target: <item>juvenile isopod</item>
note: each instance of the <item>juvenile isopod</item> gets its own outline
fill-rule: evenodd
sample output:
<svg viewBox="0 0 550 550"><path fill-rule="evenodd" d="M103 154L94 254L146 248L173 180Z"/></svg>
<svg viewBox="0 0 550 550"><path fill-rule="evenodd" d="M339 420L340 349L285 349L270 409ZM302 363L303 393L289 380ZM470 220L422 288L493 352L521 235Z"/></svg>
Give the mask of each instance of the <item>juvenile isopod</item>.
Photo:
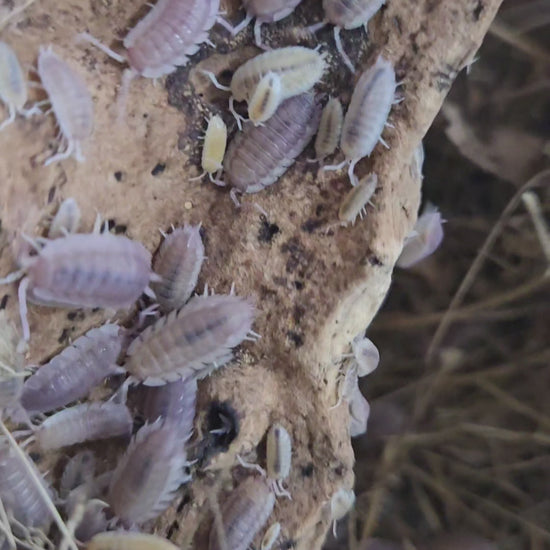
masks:
<svg viewBox="0 0 550 550"><path fill-rule="evenodd" d="M38 250L38 254L20 259L21 269L0 280L0 284L12 283L25 276L19 284L19 306L24 340L30 340L30 329L28 324L26 300L43 305L51 306L122 309L128 308L139 298L142 293L150 291L147 283L159 279L152 273L150 265L151 256L142 244L125 237L104 233L102 234L74 234L54 240L43 240L44 246Z"/></svg>
<svg viewBox="0 0 550 550"><path fill-rule="evenodd" d="M211 181L214 182L214 174L219 174L223 167L223 159L225 154L227 143L227 128L225 123L219 115L214 115L209 119L207 129L204 138L201 160L201 166L204 172L191 180L200 179L207 173Z"/></svg>
<svg viewBox="0 0 550 550"><path fill-rule="evenodd" d="M289 492L284 488L283 483L290 473L292 449L292 444L290 436L287 430L279 424L274 424L270 429L267 436L266 456L267 476L276 496L284 496L291 498Z"/></svg>
<svg viewBox="0 0 550 550"><path fill-rule="evenodd" d="M182 228L175 229L165 237L154 260L154 269L156 274L161 277L160 281L151 285L162 311L167 312L181 308L190 297L196 286L201 267L205 257L205 251L200 232L200 225L194 226L186 225Z"/></svg>
<svg viewBox="0 0 550 550"><path fill-rule="evenodd" d="M111 50L89 34L83 33L78 37L95 45L112 58L121 63L127 62L130 67L123 72L122 84L119 98L122 104L125 100L131 80L137 76L157 78L173 72L179 66L186 65L189 57L199 49L200 44L208 40L208 33L216 21L219 10L219 0L159 0L150 11L124 38L123 44L126 51L125 55L118 54Z"/></svg>
<svg viewBox="0 0 550 550"><path fill-rule="evenodd" d="M63 471L60 482L60 497L65 498L73 490L83 485L88 485L93 480L95 473L96 462L94 453L89 450L85 450L79 452L68 461Z"/></svg>
<svg viewBox="0 0 550 550"><path fill-rule="evenodd" d="M256 535L263 527L272 513L275 502L275 496L262 477L248 477L235 489L221 507L222 531L218 531L216 521L211 527L209 542L209 550L222 550L226 549L237 550L246 550L250 545Z"/></svg>
<svg viewBox="0 0 550 550"><path fill-rule="evenodd" d="M413 158L410 169L413 176L419 178L421 181L423 178L423 166L425 158L425 153L422 141L415 149L413 153Z"/></svg>
<svg viewBox="0 0 550 550"><path fill-rule="evenodd" d="M80 209L75 199L71 198L66 198L60 205L50 225L48 232L48 238L53 239L62 237L72 233L76 233L80 225L81 215Z"/></svg>
<svg viewBox="0 0 550 550"><path fill-rule="evenodd" d="M100 327L92 329L76 340L48 363L42 366L31 376L25 381L20 401L24 409L31 415L54 410L86 396L90 390L97 386L107 377L125 372L115 364L122 348L122 331L116 324L106 324Z"/></svg>
<svg viewBox="0 0 550 550"><path fill-rule="evenodd" d="M341 42L340 33L341 29L349 30L364 26L366 31L369 20L380 10L386 0L323 0L323 7L325 15L325 19L322 23L309 27L310 32L315 32L329 23L334 25L334 38L337 49L346 65L353 74L355 69L353 64L346 53Z"/></svg>
<svg viewBox="0 0 550 550"><path fill-rule="evenodd" d="M0 40L0 98L8 110L8 116L0 125L0 131L10 124L14 122L17 113L21 114L26 117L41 112L36 108L26 110L24 107L27 101L27 83L23 71L16 55L12 48Z"/></svg>
<svg viewBox="0 0 550 550"><path fill-rule="evenodd" d="M245 193L255 193L276 182L290 167L310 142L318 127L320 115L320 105L312 94L306 93L286 100L280 105L276 112L264 125L257 127L250 123L233 140L228 149L224 164L227 180L233 187L233 198L236 192Z"/></svg>
<svg viewBox="0 0 550 550"><path fill-rule="evenodd" d="M106 532L95 535L86 546L86 550L179 550L177 547L167 540L155 535L133 532L117 531L119 532Z"/></svg>
<svg viewBox="0 0 550 550"><path fill-rule="evenodd" d="M264 122L273 116L281 102L282 96L282 85L280 76L276 73L272 72L267 72L260 80L255 90L250 99L248 107L249 120L256 126Z"/></svg>
<svg viewBox="0 0 550 550"><path fill-rule="evenodd" d="M93 101L84 81L67 63L54 53L51 47L41 47L38 58L38 74L47 93L57 120L66 149L49 158L45 163L46 166L55 162L74 156L77 161L82 162L84 159L81 148L83 142L90 137L93 131Z"/></svg>
<svg viewBox="0 0 550 550"><path fill-rule="evenodd" d="M174 431L178 433L178 438L183 442L187 441L191 436L195 414L197 383L193 377L185 380L178 380L158 387L144 386L141 390L141 411L146 421L153 423L160 419L171 426Z"/></svg>
<svg viewBox="0 0 550 550"><path fill-rule="evenodd" d="M124 367L135 380L141 381L147 385L159 385L191 376L201 377L210 372L213 367L226 360L232 349L253 334L251 328L254 317L254 308L248 300L232 295L214 295L210 296L195 296L180 310L172 312L147 328L128 347L128 357Z"/></svg>
<svg viewBox="0 0 550 550"><path fill-rule="evenodd" d="M374 343L369 338L359 335L354 338L351 344L353 356L358 367L357 372L359 377L367 376L371 373L378 367L380 356L378 349Z"/></svg>
<svg viewBox="0 0 550 550"><path fill-rule="evenodd" d="M353 490L341 488L333 494L330 501L330 513L333 524L333 533L336 538L336 525L339 520L346 516L349 511L354 507L356 497Z"/></svg>
<svg viewBox="0 0 550 550"><path fill-rule="evenodd" d="M393 103L396 86L395 73L391 63L379 56L375 64L363 73L354 89L349 107L344 118L340 145L346 159L341 165L323 168L326 169L340 169L349 163L349 175L352 185L357 185L357 179L354 173L355 164L363 158L370 155L380 139Z"/></svg>
<svg viewBox="0 0 550 550"><path fill-rule="evenodd" d="M340 101L336 98L330 98L323 110L314 146L317 160L321 161L328 156L332 155L336 150L340 141L343 119L343 109Z"/></svg>
<svg viewBox="0 0 550 550"><path fill-rule="evenodd" d="M169 426L163 427L158 421L157 423L143 426L139 431L115 469L108 492L107 501L114 513L125 526L138 525L158 516L169 506L181 484L189 480L189 476L184 472L187 464L185 451L181 441L175 435Z"/></svg>
<svg viewBox="0 0 550 550"><path fill-rule="evenodd" d="M247 14L245 18L241 23L231 30L233 35L235 35L242 31L255 18L254 31L255 42L258 47L263 48L261 37L261 25L265 23L273 23L283 19L292 13L302 0L243 0L243 5Z"/></svg>
<svg viewBox="0 0 550 550"><path fill-rule="evenodd" d="M432 254L438 248L442 241L444 236L443 227L444 220L442 219L441 214L434 205L428 203L425 208L422 214L418 219L412 232L406 239L403 249L395 265L402 268L409 268Z"/></svg>
<svg viewBox="0 0 550 550"><path fill-rule="evenodd" d="M349 191L340 206L338 215L341 225L347 226L348 223L354 224L358 216L362 219L366 212L366 207L375 191L378 184L378 180L376 174L372 173L360 180L358 184Z"/></svg>
<svg viewBox="0 0 550 550"><path fill-rule="evenodd" d="M49 417L41 423L35 431L35 436L38 447L44 451L53 450L83 442L116 437L127 437L131 435L133 420L126 405L110 402L103 403L85 403L65 409Z"/></svg>
<svg viewBox="0 0 550 550"><path fill-rule="evenodd" d="M367 428L368 420L370 412L370 405L359 389L357 384L355 390L349 402L350 422L350 437L357 437L367 432Z"/></svg>
<svg viewBox="0 0 550 550"><path fill-rule="evenodd" d="M23 386L24 374L24 355L17 350L19 337L13 325L8 318L5 310L0 310L0 418L4 410L10 410L17 406Z"/></svg>
<svg viewBox="0 0 550 550"><path fill-rule="evenodd" d="M310 90L322 77L326 67L325 56L316 50L299 46L290 46L269 51L252 58L239 67L234 73L229 87L220 85L213 74L207 71L203 71L218 88L231 92L230 104L230 110L237 119L239 127L241 129L241 117L234 111L233 101L244 101L249 102L257 88L260 81L266 74L271 72L279 75L281 88L280 101L302 94Z"/></svg>
<svg viewBox="0 0 550 550"><path fill-rule="evenodd" d="M281 528L281 523L277 522L272 524L265 533L260 545L260 550L271 550L271 549L278 538L280 534Z"/></svg>

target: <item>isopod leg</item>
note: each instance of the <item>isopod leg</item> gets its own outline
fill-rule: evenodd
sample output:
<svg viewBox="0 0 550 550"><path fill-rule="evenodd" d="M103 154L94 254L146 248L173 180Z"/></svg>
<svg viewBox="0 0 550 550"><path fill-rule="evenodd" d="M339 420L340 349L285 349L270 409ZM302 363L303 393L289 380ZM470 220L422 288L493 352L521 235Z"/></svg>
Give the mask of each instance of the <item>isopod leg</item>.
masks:
<svg viewBox="0 0 550 550"><path fill-rule="evenodd" d="M350 162L348 169L348 174L350 181L351 185L355 187L358 183L358 179L356 175L354 173L355 165L357 164L358 160L354 160Z"/></svg>
<svg viewBox="0 0 550 550"><path fill-rule="evenodd" d="M14 106L10 104L8 106L9 114L8 118L5 119L0 125L0 131L1 131L9 125L14 122L16 115L16 110Z"/></svg>
<svg viewBox="0 0 550 550"><path fill-rule="evenodd" d="M261 28L262 23L257 19L256 20L254 24L254 35L255 43L257 47L263 50L269 50L270 48L262 43Z"/></svg>
<svg viewBox="0 0 550 550"><path fill-rule="evenodd" d="M93 45L99 49L107 55L118 62L125 63L126 59L122 55L118 54L105 45L96 38L87 32L83 32L78 34L76 38L76 42L87 42Z"/></svg>
<svg viewBox="0 0 550 550"><path fill-rule="evenodd" d="M5 277L0 279L0 285L9 284L15 282L23 277L25 273L25 269L20 269L9 274Z"/></svg>
<svg viewBox="0 0 550 550"><path fill-rule="evenodd" d="M318 23L307 27L306 26L306 31L312 34L314 34L327 25L327 21L322 21Z"/></svg>
<svg viewBox="0 0 550 550"><path fill-rule="evenodd" d="M344 50L340 35L340 27L334 26L334 37L336 48L345 64L352 73L355 74L355 68L352 63L350 59Z"/></svg>
<svg viewBox="0 0 550 550"><path fill-rule="evenodd" d="M233 202L238 209L239 207L240 209L241 205L237 197L237 190L236 192L235 188L232 188L230 192L230 197Z"/></svg>
<svg viewBox="0 0 550 550"><path fill-rule="evenodd" d="M247 15L239 24L232 28L231 33L234 37L235 36L241 32L242 30L248 26L252 19L251 15Z"/></svg>
<svg viewBox="0 0 550 550"><path fill-rule="evenodd" d="M266 472L262 467L257 464L248 462L241 458L239 454L236 455L237 460L239 463L243 468L256 470L259 473L264 477L266 477Z"/></svg>
<svg viewBox="0 0 550 550"><path fill-rule="evenodd" d="M227 86L220 84L213 72L204 70L199 70L199 72L207 77L213 83L215 87L223 91L231 92L231 88Z"/></svg>
<svg viewBox="0 0 550 550"><path fill-rule="evenodd" d="M27 291L30 281L28 277L25 277L20 283L18 289L19 310L22 328L23 336L23 341L29 341L30 337L30 329L27 316Z"/></svg>
<svg viewBox="0 0 550 550"><path fill-rule="evenodd" d="M64 152L54 155L45 161L44 166L48 166L53 163L67 159L71 157L75 151L75 144L72 140L68 140L67 148Z"/></svg>
<svg viewBox="0 0 550 550"><path fill-rule="evenodd" d="M129 93L130 84L137 74L134 70L128 68L123 71L122 79L120 88L118 93L116 102L117 122L122 122L126 110L126 106Z"/></svg>
<svg viewBox="0 0 550 550"><path fill-rule="evenodd" d="M234 98L231 96L229 100L229 109L231 113L234 117L236 119L239 130L242 130L242 122L246 122L246 119L237 113L234 107Z"/></svg>

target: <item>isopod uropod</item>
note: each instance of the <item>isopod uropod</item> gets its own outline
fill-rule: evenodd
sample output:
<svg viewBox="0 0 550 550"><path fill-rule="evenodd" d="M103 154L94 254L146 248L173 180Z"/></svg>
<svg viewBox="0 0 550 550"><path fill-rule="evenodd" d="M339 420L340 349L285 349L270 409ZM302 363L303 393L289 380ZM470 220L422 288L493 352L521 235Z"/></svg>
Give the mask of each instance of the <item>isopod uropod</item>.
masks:
<svg viewBox="0 0 550 550"><path fill-rule="evenodd" d="M75 199L71 198L66 198L60 205L50 225L48 232L48 238L53 239L62 237L77 231L80 225L81 215L80 209Z"/></svg>
<svg viewBox="0 0 550 550"><path fill-rule="evenodd" d="M254 308L248 300L232 295L215 295L211 296L195 296L181 310L172 312L147 328L128 347L128 357L124 366L134 379L142 382L147 385L161 385L168 382L191 376L200 377L208 373L221 362L226 361L231 349L249 337L254 316Z"/></svg>
<svg viewBox="0 0 550 550"><path fill-rule="evenodd" d="M84 81L66 62L53 52L52 47L41 47L38 58L38 73L49 98L61 132L62 138L66 144L66 151L60 152L46 160L45 165L74 156L76 160L80 162L84 161L81 149L82 142L92 135L93 127L93 101Z"/></svg>
<svg viewBox="0 0 550 550"><path fill-rule="evenodd" d="M31 376L25 381L20 402L29 415L54 410L86 396L92 388L98 385L107 377L125 372L115 364L122 347L122 336L120 327L114 324L106 324L100 327L92 329L76 340L48 363L42 366Z"/></svg>
<svg viewBox="0 0 550 550"><path fill-rule="evenodd" d="M228 499L221 506L222 525L223 531L219 533L215 522L210 532L209 545L209 550L222 550L226 549L237 550L246 550L256 535L265 524L273 511L275 500L275 496L262 477L248 477L230 494Z"/></svg>
<svg viewBox="0 0 550 550"><path fill-rule="evenodd" d="M224 167L228 182L234 187L234 192L247 193L255 193L272 184L289 169L299 154L306 148L318 127L320 115L320 106L313 94L306 93L285 100L279 107L274 115L263 126L255 127L252 123L247 124L243 132L235 137L229 147L224 163Z"/></svg>
<svg viewBox="0 0 550 550"><path fill-rule="evenodd" d="M420 217L419 217L411 234L406 238L403 249L395 265L402 268L407 268L412 266L429 256L438 248L442 241L444 236L443 227L444 220L442 219L441 214L434 205L428 203Z"/></svg>
<svg viewBox="0 0 550 550"><path fill-rule="evenodd" d="M323 109L315 142L315 146L316 160L322 161L325 158L333 154L338 146L340 139L343 121L343 109L339 99L331 97Z"/></svg>
<svg viewBox="0 0 550 550"><path fill-rule="evenodd" d="M205 257L205 251L200 232L200 225L194 226L185 225L183 228L179 228L166 235L154 260L154 271L162 280L151 285L162 311L167 312L181 308L190 297L196 286L200 270Z"/></svg>
<svg viewBox="0 0 550 550"><path fill-rule="evenodd" d="M279 424L274 424L270 429L267 436L266 458L267 476L274 491L277 496L284 496L291 498L289 492L284 488L283 483L290 473L292 449L292 444L290 436L287 430Z"/></svg>
<svg viewBox="0 0 550 550"><path fill-rule="evenodd" d="M366 206L369 202L376 189L378 182L376 174L372 173L360 180L358 184L350 190L342 202L339 211L338 215L341 225L347 226L348 223L354 224L358 216L362 219L366 212Z"/></svg>
<svg viewBox="0 0 550 550"><path fill-rule="evenodd" d="M142 523L158 516L168 507L180 485L189 479L184 470L187 463L185 451L181 442L174 434L169 426L163 427L160 422L143 426L138 432L124 455L117 465L110 484L107 500L115 515L127 526Z"/></svg>
<svg viewBox="0 0 550 550"><path fill-rule="evenodd" d="M86 546L86 550L178 550L178 548L167 540L155 535L133 532L126 532L120 531L118 532L106 532L95 535Z"/></svg>
<svg viewBox="0 0 550 550"><path fill-rule="evenodd" d="M52 240L46 240L44 246L40 248L37 255L23 257L20 261L21 269L0 280L0 284L12 283L25 276L19 285L19 304L24 340L30 339L30 329L28 324L26 300L43 305L52 306L123 309L130 307L142 293L149 291L148 282L159 279L151 272L150 261L150 254L141 243L131 240L125 237L104 233L102 234L75 234Z"/></svg>
<svg viewBox="0 0 550 550"><path fill-rule="evenodd" d="M272 72L267 72L260 80L254 92L250 98L248 108L249 120L257 126L269 119L276 111L281 102L282 96L282 85L280 76L276 73Z"/></svg>
<svg viewBox="0 0 550 550"><path fill-rule="evenodd" d="M349 175L352 185L357 185L357 177L353 174L356 163L363 158L370 155L380 139L393 103L396 86L395 73L392 64L379 55L375 64L363 73L354 89L349 107L344 118L340 145L346 160L338 166L324 167L325 170L342 168L349 163Z"/></svg>
<svg viewBox="0 0 550 550"><path fill-rule="evenodd" d="M281 523L277 522L272 524L265 533L260 545L260 550L271 550L275 542L280 535L281 527Z"/></svg>

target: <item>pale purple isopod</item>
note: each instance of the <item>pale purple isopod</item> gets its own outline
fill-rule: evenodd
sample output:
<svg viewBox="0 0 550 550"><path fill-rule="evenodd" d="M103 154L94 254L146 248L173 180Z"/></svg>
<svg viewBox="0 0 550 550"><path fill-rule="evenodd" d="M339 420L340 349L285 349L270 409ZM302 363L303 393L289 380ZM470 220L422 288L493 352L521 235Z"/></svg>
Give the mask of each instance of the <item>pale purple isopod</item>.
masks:
<svg viewBox="0 0 550 550"><path fill-rule="evenodd" d="M209 372L221 362L225 361L232 348L238 345L251 334L251 328L254 317L254 308L248 300L232 295L214 295L210 296L195 296L180 310L172 312L147 328L128 347L128 357L124 366L134 380L142 381L145 385L161 385L168 382L192 376L200 377Z"/></svg>
<svg viewBox="0 0 550 550"><path fill-rule="evenodd" d="M81 38L97 46L111 57L122 63L127 62L130 67L124 72L120 98L124 101L130 81L137 75L149 78L157 78L172 72L179 66L185 65L189 57L197 51L201 43L207 41L209 31L217 20L220 0L159 0L145 17L128 33L123 42L126 52L125 56L117 54L86 33L80 35Z"/></svg>
<svg viewBox="0 0 550 550"><path fill-rule="evenodd" d="M40 449L44 451L61 448L83 442L116 437L126 437L131 435L133 423L132 417L126 405L110 402L103 403L85 403L65 409L49 417L41 423L35 431L36 441Z"/></svg>
<svg viewBox="0 0 550 550"><path fill-rule="evenodd" d="M185 225L184 228L179 228L166 235L154 260L154 271L163 279L159 282L151 284L162 311L166 312L181 308L190 297L196 286L200 270L205 257L205 252L200 233L200 225L194 226Z"/></svg>
<svg viewBox="0 0 550 550"><path fill-rule="evenodd" d="M425 208L422 214L418 219L413 230L410 235L406 238L403 249L395 265L402 268L409 268L432 254L438 248L442 241L444 236L443 227L444 220L442 219L441 214L434 205L428 203Z"/></svg>
<svg viewBox="0 0 550 550"><path fill-rule="evenodd" d="M229 147L224 163L224 167L228 181L236 191L243 193L255 193L272 184L288 170L298 156L306 147L317 130L321 113L321 106L313 94L306 93L285 100L279 107L273 116L262 125L257 127L250 123L246 124L244 130L235 137Z"/></svg>
<svg viewBox="0 0 550 550"><path fill-rule="evenodd" d="M80 162L84 161L81 149L82 142L91 136L93 129L93 101L84 81L67 63L54 53L51 47L41 47L38 58L38 73L42 83L48 95L61 132L62 139L66 142L66 148L64 152L58 153L47 160L46 165L74 156L76 160Z"/></svg>
<svg viewBox="0 0 550 550"><path fill-rule="evenodd" d="M144 386L141 390L141 404L140 408L144 417L149 423L153 423L159 419L163 420L165 424L169 424L178 433L178 437L184 442L190 438L192 432L195 413L197 381L193 378L178 380L158 387Z"/></svg>
<svg viewBox="0 0 550 550"><path fill-rule="evenodd" d="M68 461L64 469L60 482L60 496L64 498L73 490L82 485L90 483L94 476L96 463L95 456L91 450L85 450L79 452Z"/></svg>
<svg viewBox="0 0 550 550"><path fill-rule="evenodd" d="M325 15L325 19L322 23L311 26L308 30L314 32L329 23L334 24L334 36L337 49L346 65L353 74L355 69L351 61L345 52L341 41L340 34L341 29L349 30L364 26L366 31L369 20L380 10L386 0L323 0L323 7Z"/></svg>
<svg viewBox="0 0 550 550"><path fill-rule="evenodd" d="M36 484L40 482L50 495L50 490L46 482L32 462L28 460L27 468L21 463L21 459L5 439L1 437L0 442L0 498L7 512L12 514L15 519L27 528L38 527L46 528L53 522L49 507L43 498Z"/></svg>
<svg viewBox="0 0 550 550"><path fill-rule="evenodd" d="M23 257L20 261L21 269L0 280L0 284L12 283L25 275L19 286L19 304L24 340L30 339L30 329L28 324L26 300L43 305L51 306L122 309L128 308L145 292L149 291L148 283L156 278L150 267L151 256L142 244L125 237L105 233L101 234L75 234L52 240L46 240L44 247L40 248L37 255Z"/></svg>
<svg viewBox="0 0 550 550"><path fill-rule="evenodd" d="M359 389L357 384L355 390L349 402L350 422L350 433L351 437L357 437L367 432L367 428L368 420L370 412L370 405Z"/></svg>
<svg viewBox="0 0 550 550"><path fill-rule="evenodd" d="M179 438L175 436L169 425L164 427L158 422L151 425L146 425L139 430L125 454L119 462L112 477L107 500L114 514L126 525L140 524L158 516L168 507L180 485L190 478L185 472L186 454Z"/></svg>
<svg viewBox="0 0 550 550"><path fill-rule="evenodd" d="M233 35L237 34L249 24L255 18L254 32L255 42L258 47L262 48L261 31L261 25L265 23L272 23L281 20L291 14L294 10L303 0L243 0L243 5L247 14L244 20L232 30Z"/></svg>
<svg viewBox="0 0 550 550"><path fill-rule="evenodd" d="M86 396L90 390L97 386L107 377L124 372L116 363L122 347L122 337L121 330L116 324L106 324L100 327L92 329L76 340L48 363L42 366L30 377L25 382L20 401L21 405L30 415L54 410Z"/></svg>
<svg viewBox="0 0 550 550"><path fill-rule="evenodd" d="M344 118L340 145L346 159L341 165L323 168L326 169L339 169L349 164L349 174L351 183L355 186L358 180L353 172L357 162L363 158L370 155L381 137L382 132L386 123L393 103L396 86L395 73L391 64L380 55L375 64L364 72L355 87L348 110Z"/></svg>
<svg viewBox="0 0 550 550"><path fill-rule="evenodd" d="M249 477L242 482L230 495L221 507L222 532L218 532L216 522L211 527L209 542L209 550L246 550L250 545L256 535L262 528L269 518L273 510L275 502L275 496L263 478Z"/></svg>

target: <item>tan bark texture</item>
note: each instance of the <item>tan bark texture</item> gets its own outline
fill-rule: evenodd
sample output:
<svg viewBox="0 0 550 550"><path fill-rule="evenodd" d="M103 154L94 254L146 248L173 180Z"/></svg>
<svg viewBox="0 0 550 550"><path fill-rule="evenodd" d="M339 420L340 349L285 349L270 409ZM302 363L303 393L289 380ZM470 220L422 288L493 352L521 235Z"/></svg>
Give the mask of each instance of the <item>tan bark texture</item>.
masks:
<svg viewBox="0 0 550 550"><path fill-rule="evenodd" d="M328 501L337 488L352 488L354 458L349 435L347 406L329 409L335 402L339 357L348 352L351 339L369 325L390 288L393 267L405 238L414 225L420 201L421 181L410 168L413 152L432 123L455 76L474 56L500 4L500 0L391 0L368 25L368 39L363 29L342 33L345 48L362 72L381 53L394 64L403 101L393 107L384 137L391 149L380 146L355 169L360 177L371 171L378 173L379 185L366 219L351 226L326 228L337 220L338 206L350 186L346 175L332 172L317 178L317 167L304 161L314 153L310 148L281 180L263 192L243 198L243 207L236 210L226 189L190 179L199 173L200 140L205 115L218 112L233 127L225 93L215 90L195 68L210 68L221 78L254 53L250 28L233 40L217 25L210 36L216 48L204 45L187 66L156 85L149 79L136 79L131 85L125 123L116 125L113 115L116 91L121 79L121 66L96 49L75 43L75 34L86 30L121 51L116 40L147 11L126 0L37 0L5 27L1 38L13 46L23 64L34 64L39 46L51 44L87 82L95 103L94 137L84 145L85 164L69 160L45 168L42 163L56 145L53 116L19 119L0 134L0 196L2 228L0 235L0 274L8 273L17 267L13 241L18 230L34 235L61 198L75 197L83 211L86 232L97 212L154 252L160 241L159 229L203 222L207 257L198 288L206 283L218 293L228 292L233 281L239 294L254 298L259 313L253 328L263 336L259 342L243 345L235 362L200 383L195 437L206 435L206 413L213 401L228 402L240 418L240 431L227 452L218 453L185 490L185 495L154 526L182 548L206 548L214 503L222 501L238 475L251 475L236 468L236 454L264 464L265 432L275 420L287 428L293 440L293 467L286 485L294 498L277 500L273 520L282 523L282 549L319 550L329 525ZM348 101L356 78L347 71L335 51L331 28L314 37L303 35L303 26L322 20L321 1L305 0L295 14L264 33L265 41L275 46L299 43L306 45L326 44L330 68L319 89ZM30 305L31 334L28 362L41 362L108 315L103 312L78 312ZM1 288L10 316L18 322L16 286ZM223 6L233 23L243 16L236 1ZM266 220L253 203L268 213Z"/></svg>

